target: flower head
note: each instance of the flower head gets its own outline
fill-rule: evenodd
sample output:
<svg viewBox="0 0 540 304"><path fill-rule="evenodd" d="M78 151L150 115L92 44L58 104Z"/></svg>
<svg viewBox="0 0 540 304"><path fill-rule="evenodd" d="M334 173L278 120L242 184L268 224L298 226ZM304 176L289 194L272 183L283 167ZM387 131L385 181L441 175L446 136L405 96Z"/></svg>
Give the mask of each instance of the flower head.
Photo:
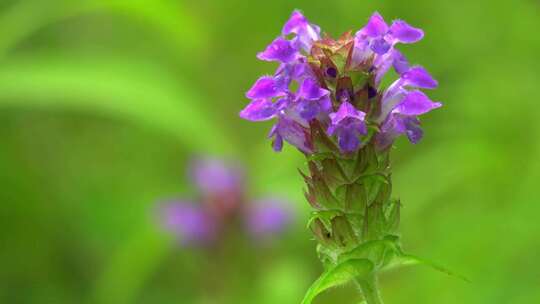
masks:
<svg viewBox="0 0 540 304"><path fill-rule="evenodd" d="M336 40L327 37L321 38L320 28L309 21L298 11L294 11L283 27L281 35L276 38L257 57L262 60L280 62L274 75L260 77L246 95L252 101L239 113L242 118L252 121L277 120L271 130L274 150L281 151L284 142L288 142L306 154L316 153L322 138L312 127L314 122L326 131L326 135L336 142L342 152L348 154L358 150L372 139L385 144L378 147L388 147L398 135L406 134L412 142L417 142L422 136L417 116L439 107L440 103L433 102L418 89L434 89L438 82L421 66L411 66L406 58L396 47L399 43L406 44L416 43L424 37L424 32L402 20L395 20L389 25L377 11L369 19L366 25L354 34L346 33ZM400 77L387 88L381 88L381 81L392 67ZM374 126L375 134L369 135L367 131L369 125Z"/></svg>

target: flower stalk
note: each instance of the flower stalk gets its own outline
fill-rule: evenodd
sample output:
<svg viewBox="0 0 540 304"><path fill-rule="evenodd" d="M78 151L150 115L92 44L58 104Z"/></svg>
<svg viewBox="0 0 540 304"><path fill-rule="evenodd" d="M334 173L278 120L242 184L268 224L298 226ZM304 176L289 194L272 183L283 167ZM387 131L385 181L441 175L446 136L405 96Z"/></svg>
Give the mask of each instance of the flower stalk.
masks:
<svg viewBox="0 0 540 304"><path fill-rule="evenodd" d="M360 287L361 291L364 296L365 300L365 303L370 304L383 304L379 291L377 284L377 279L374 275L372 277L364 279L357 280L357 283Z"/></svg>

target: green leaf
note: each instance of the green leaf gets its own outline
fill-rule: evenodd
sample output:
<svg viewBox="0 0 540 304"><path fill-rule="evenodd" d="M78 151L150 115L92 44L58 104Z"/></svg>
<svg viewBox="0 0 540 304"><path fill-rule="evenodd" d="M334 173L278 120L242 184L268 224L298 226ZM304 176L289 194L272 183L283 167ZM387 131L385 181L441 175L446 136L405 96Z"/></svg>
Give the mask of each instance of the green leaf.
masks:
<svg viewBox="0 0 540 304"><path fill-rule="evenodd" d="M464 276L456 273L443 266L440 265L432 261L412 255L408 254L400 253L402 254L397 255L390 264L386 266L386 270L396 268L401 266L416 265L425 265L430 267L435 270L446 274L450 276L458 278L467 282L470 282L470 280Z"/></svg>
<svg viewBox="0 0 540 304"><path fill-rule="evenodd" d="M234 146L223 128L217 125L210 109L206 108L200 97L179 79L157 66L138 61L136 65L130 59L113 57L98 57L88 58L73 56L49 55L37 57L10 58L9 62L3 62L0 72L0 107L13 107L35 109L58 110L62 111L71 110L109 117L145 125L172 135L194 150L209 151L216 153L231 152Z"/></svg>
<svg viewBox="0 0 540 304"><path fill-rule="evenodd" d="M366 242L361 244L355 248L350 251L343 254L339 257L339 261L343 261L351 259L368 259L373 263L375 267L379 268L384 266L386 258L389 252L400 252L396 241L386 240L375 240Z"/></svg>
<svg viewBox="0 0 540 304"><path fill-rule="evenodd" d="M308 290L301 304L310 304L317 295L326 290L332 287L342 285L356 278L365 277L371 273L374 267L370 261L366 259L350 259L336 265L335 267L331 268L323 273Z"/></svg>

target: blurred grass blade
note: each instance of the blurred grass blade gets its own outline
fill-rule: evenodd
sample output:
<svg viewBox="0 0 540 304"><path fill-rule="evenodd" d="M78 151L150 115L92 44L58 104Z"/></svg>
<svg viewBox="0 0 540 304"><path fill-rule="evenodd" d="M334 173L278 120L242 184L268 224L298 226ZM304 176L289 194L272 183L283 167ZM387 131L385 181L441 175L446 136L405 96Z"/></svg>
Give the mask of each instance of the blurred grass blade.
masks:
<svg viewBox="0 0 540 304"><path fill-rule="evenodd" d="M137 234L135 234L133 239L122 245L117 252L113 253L104 272L98 280L94 296L95 303L112 304L122 304L133 303L136 297L138 292L165 257L171 250L171 241L163 237L158 237L159 233L156 232L154 225L148 224Z"/></svg>
<svg viewBox="0 0 540 304"><path fill-rule="evenodd" d="M171 42L178 49L183 50L187 50L196 55L196 51L204 50L207 43L208 31L205 27L205 23L197 19L193 12L186 11L179 2L158 0L151 1L141 0L92 0L90 8L102 9L126 15L133 19L142 21L150 26L162 35L163 39Z"/></svg>
<svg viewBox="0 0 540 304"><path fill-rule="evenodd" d="M180 4L168 1L116 0L96 0L78 1L60 0L48 1L34 0L17 1L0 14L0 56L4 55L19 43L44 27L71 18L92 13L112 13L126 17L134 21L142 22L151 29L160 34L164 42L172 44L178 52L189 52L190 56L197 56L201 51L206 49L208 35L205 24L188 11L183 8Z"/></svg>
<svg viewBox="0 0 540 304"><path fill-rule="evenodd" d="M29 0L27 1L18 1L4 10L0 16L0 56L5 54L13 47L33 33L50 23L73 15L79 10L79 6L72 2L71 4L53 5L48 1L35 1Z"/></svg>
<svg viewBox="0 0 540 304"><path fill-rule="evenodd" d="M52 110L73 110L125 120L154 127L175 136L190 148L201 151L230 152L233 148L224 129L217 126L211 114L211 110L205 106L200 97L180 81L161 68L137 61L113 57L107 57L87 59L53 56L49 56L13 59L3 63L0 72L0 107L38 108Z"/></svg>

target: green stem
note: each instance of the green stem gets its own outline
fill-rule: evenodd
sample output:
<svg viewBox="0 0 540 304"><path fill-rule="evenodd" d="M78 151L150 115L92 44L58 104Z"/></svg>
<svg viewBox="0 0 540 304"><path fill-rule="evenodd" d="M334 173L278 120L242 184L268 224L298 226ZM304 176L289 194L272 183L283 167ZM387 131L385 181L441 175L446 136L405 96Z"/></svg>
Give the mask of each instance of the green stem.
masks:
<svg viewBox="0 0 540 304"><path fill-rule="evenodd" d="M383 304L379 291L377 281L377 279L375 275L373 275L367 278L357 280L358 285L359 285L364 297L366 303L369 304Z"/></svg>

